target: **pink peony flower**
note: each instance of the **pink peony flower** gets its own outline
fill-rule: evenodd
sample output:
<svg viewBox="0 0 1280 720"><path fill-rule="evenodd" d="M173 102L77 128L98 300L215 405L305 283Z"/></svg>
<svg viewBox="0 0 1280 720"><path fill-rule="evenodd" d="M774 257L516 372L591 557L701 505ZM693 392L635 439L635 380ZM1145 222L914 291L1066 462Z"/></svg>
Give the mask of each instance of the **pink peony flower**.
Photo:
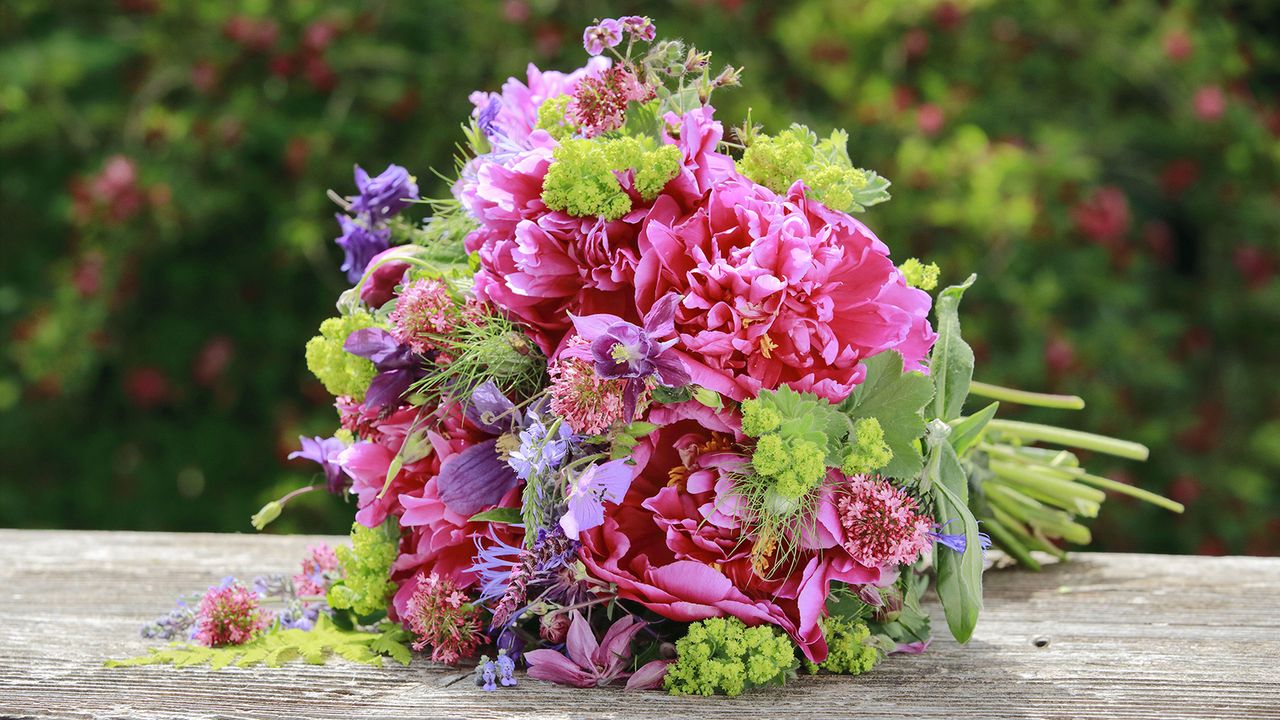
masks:
<svg viewBox="0 0 1280 720"><path fill-rule="evenodd" d="M603 525L583 534L582 560L594 577L617 585L619 596L639 603L665 617L684 622L729 615L752 625L772 623L789 633L809 658L819 662L828 652L818 621L825 611L825 602L833 580L854 584L878 583L892 575L857 563L841 548L841 529L832 504L827 502L819 516L819 529L793 564L778 569L767 579L754 572L751 556L755 540L743 534L730 513L716 514L727 506L723 493L715 491L732 459L725 454L724 439L738 437L738 420L731 415L714 412L693 402L679 406L656 408L649 419L662 427L637 446L633 455L636 467L630 490L619 505L608 507ZM682 482L690 500L676 490Z"/></svg>
<svg viewBox="0 0 1280 720"><path fill-rule="evenodd" d="M861 359L891 349L903 354L908 369L926 370L923 363L936 336L926 319L932 303L928 294L909 287L888 256L888 249L861 222L807 198L799 182L783 197L738 176L713 185L703 207L685 216L668 196L658 198L640 238L641 261L636 270L636 301L641 313L670 291L684 296L674 322L681 341L676 347L689 365L694 382L740 400L783 384L839 402L862 380Z"/></svg>

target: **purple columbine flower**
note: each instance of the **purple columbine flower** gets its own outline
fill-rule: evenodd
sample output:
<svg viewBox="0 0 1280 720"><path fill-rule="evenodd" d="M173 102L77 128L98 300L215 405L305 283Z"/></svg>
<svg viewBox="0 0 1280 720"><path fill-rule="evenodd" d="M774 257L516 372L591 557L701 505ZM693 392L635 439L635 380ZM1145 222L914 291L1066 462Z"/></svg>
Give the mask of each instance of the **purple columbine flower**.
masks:
<svg viewBox="0 0 1280 720"><path fill-rule="evenodd" d="M619 459L588 467L574 479L567 499L567 511L561 518L559 524L566 537L577 540L580 532L602 525L604 520L603 505L605 501L621 503L632 481L632 468L625 460Z"/></svg>
<svg viewBox="0 0 1280 720"><path fill-rule="evenodd" d="M351 210L358 215L364 215L374 223L379 223L399 212L418 196L418 188L415 178L403 167L391 164L379 175L371 178L360 166L356 165L354 171L355 181L359 194L351 199Z"/></svg>
<svg viewBox="0 0 1280 720"><path fill-rule="evenodd" d="M656 27L650 18L639 16L627 16L618 19L621 25L631 36L632 40L645 41L651 41L655 39L656 35Z"/></svg>
<svg viewBox="0 0 1280 720"><path fill-rule="evenodd" d="M425 374L421 361L408 346L400 343L386 330L379 328L364 328L351 333L344 343L344 350L373 362L378 372L366 391L364 405L368 408L382 408L395 405L418 379Z"/></svg>
<svg viewBox="0 0 1280 720"><path fill-rule="evenodd" d="M333 494L340 494L351 484L351 478L337 461L337 455L347 448L346 443L336 437L323 438L318 436L313 438L299 436L301 449L288 454L288 459L306 459L317 463L321 466L326 477L328 491Z"/></svg>
<svg viewBox="0 0 1280 720"><path fill-rule="evenodd" d="M621 43L622 37L622 27L618 21L613 19L606 19L595 25L589 26L584 30L583 43L585 49L591 56L598 56L608 47L614 47Z"/></svg>
<svg viewBox="0 0 1280 720"><path fill-rule="evenodd" d="M683 360L670 350L677 341L674 337L665 341L659 339L675 334L674 316L680 297L672 292L656 302L644 318L644 327L639 327L616 316L602 313L583 317L571 316L577 333L589 342L588 346L566 352L565 356L580 356L588 353L598 376L607 379L627 379L624 391L624 410L628 423L633 417L638 396L646 388L648 378L656 376L661 384L670 387L681 387L691 382L690 372Z"/></svg>
<svg viewBox="0 0 1280 720"><path fill-rule="evenodd" d="M359 282L366 268L375 256L388 249L390 241L390 229L372 229L344 214L336 215L343 234L334 241L344 250L344 261L340 269L347 274L348 281L354 284Z"/></svg>

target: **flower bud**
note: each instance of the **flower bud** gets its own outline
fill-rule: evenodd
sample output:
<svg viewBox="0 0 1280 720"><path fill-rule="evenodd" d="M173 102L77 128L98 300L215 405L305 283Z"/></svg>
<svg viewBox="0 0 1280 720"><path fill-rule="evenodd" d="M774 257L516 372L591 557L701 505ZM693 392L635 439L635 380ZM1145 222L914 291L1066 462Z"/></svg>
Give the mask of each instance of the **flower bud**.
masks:
<svg viewBox="0 0 1280 720"><path fill-rule="evenodd" d="M251 524L256 530L261 531L268 525L280 516L284 507L278 500L273 500L265 505L255 514L251 518Z"/></svg>
<svg viewBox="0 0 1280 720"><path fill-rule="evenodd" d="M540 621L539 630L540 637L549 643L557 644L565 641L571 622L570 614L563 612L554 612L543 615Z"/></svg>

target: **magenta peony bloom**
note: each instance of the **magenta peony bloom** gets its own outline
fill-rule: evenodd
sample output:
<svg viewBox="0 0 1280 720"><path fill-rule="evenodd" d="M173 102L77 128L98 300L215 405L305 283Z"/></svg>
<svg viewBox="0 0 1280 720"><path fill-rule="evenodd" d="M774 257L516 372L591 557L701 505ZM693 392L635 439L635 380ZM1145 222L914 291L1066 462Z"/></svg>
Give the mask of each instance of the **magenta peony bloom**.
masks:
<svg viewBox="0 0 1280 720"><path fill-rule="evenodd" d="M903 354L908 369L920 369L935 338L927 319L932 300L925 292L910 288L889 258L888 249L860 222L806 198L804 185L797 183L784 197L738 176L721 182L710 190L704 207L685 215L673 202L659 197L640 238L641 259L636 271L636 296L641 312L671 291L685 296L674 320L681 341L676 347L690 367L694 382L740 400L783 384L836 401L842 400L863 377L862 359L889 349Z"/></svg>

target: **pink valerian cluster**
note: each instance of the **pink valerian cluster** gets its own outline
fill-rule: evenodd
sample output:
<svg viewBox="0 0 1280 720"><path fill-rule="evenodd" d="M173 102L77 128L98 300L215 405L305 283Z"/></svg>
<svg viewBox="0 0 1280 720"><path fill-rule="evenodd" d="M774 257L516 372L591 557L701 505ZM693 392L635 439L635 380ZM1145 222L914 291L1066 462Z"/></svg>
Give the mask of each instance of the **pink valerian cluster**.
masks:
<svg viewBox="0 0 1280 720"><path fill-rule="evenodd" d="M486 638L480 628L479 611L457 584L434 573L417 576L413 583L415 587L407 602L403 618L418 639L413 643L414 649L421 651L430 646L432 662L453 663L464 657L469 657Z"/></svg>
<svg viewBox="0 0 1280 720"><path fill-rule="evenodd" d="M259 594L230 578L220 585L210 588L200 601L196 616L192 638L200 644L211 647L217 647L243 644L270 626L273 617L271 612L261 607Z"/></svg>
<svg viewBox="0 0 1280 720"><path fill-rule="evenodd" d="M335 551L326 544L308 547L308 553L302 563L301 572L293 576L296 593L300 596L323 596L326 592L334 577L341 571Z"/></svg>
<svg viewBox="0 0 1280 720"><path fill-rule="evenodd" d="M931 544L932 520L920 512L915 499L906 494L902 489L887 482L863 476L854 476L841 483L836 508L840 523L845 535L841 544L853 559L867 566L900 565L914 563Z"/></svg>
<svg viewBox="0 0 1280 720"><path fill-rule="evenodd" d="M553 413L563 419L573 431L585 435L601 434L623 420L626 380L600 379L591 363L576 357L562 357L551 364L549 371L551 383L549 388L550 406ZM581 337L575 336L568 347L579 347L588 344Z"/></svg>
<svg viewBox="0 0 1280 720"><path fill-rule="evenodd" d="M454 328L457 313L455 304L444 281L432 278L411 281L401 292L395 307L388 316L392 326L391 333L396 340L411 347L415 352L424 353L436 344L434 338L447 334Z"/></svg>
<svg viewBox="0 0 1280 720"><path fill-rule="evenodd" d="M566 119L586 137L593 137L622 128L626 120L626 112L629 102L644 103L654 98L655 92L653 88L640 82L632 71L622 66L614 66L598 74L589 75L579 81L566 109Z"/></svg>

